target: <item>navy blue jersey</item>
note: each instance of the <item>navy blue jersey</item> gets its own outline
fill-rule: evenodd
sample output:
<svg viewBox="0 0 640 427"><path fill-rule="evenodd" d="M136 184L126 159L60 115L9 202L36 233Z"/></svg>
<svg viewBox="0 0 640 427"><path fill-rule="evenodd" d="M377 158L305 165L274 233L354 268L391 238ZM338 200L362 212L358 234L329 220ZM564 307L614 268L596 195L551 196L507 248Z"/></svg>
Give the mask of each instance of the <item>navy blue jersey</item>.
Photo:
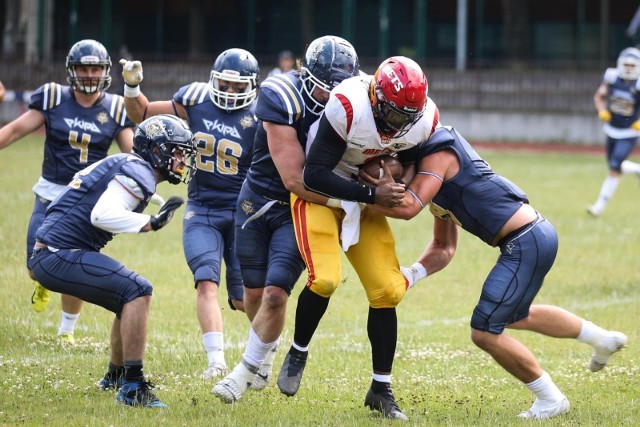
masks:
<svg viewBox="0 0 640 427"><path fill-rule="evenodd" d="M471 146L454 128L442 127L436 130L429 140L419 145L419 159L439 151L447 149L455 152L460 164L459 172L451 179L444 181L440 189L431 202L430 209L434 216L451 219L467 231L490 244L503 226L528 199L525 193L509 180L495 173L491 168L476 152Z"/></svg>
<svg viewBox="0 0 640 427"><path fill-rule="evenodd" d="M60 249L80 249L98 251L103 247L114 237L112 233L96 227L91 223L91 212L99 199L105 191L110 181L117 175L123 175L132 179L138 184L144 194L144 198L134 212L141 213L147 205L150 198L155 192L156 184L153 170L150 164L135 154L120 153L106 158L77 173L73 180L59 196L49 205L44 222L36 233L36 240L53 248Z"/></svg>
<svg viewBox="0 0 640 427"><path fill-rule="evenodd" d="M65 185L72 179L75 173L89 165L106 157L112 142L116 136L123 128L134 127L134 123L127 118L123 96L104 93L93 106L86 108L78 104L70 87L52 83L48 83L38 88L32 95L29 108L39 111L45 118L46 133L42 171L42 177L48 181L56 184Z"/></svg>
<svg viewBox="0 0 640 427"><path fill-rule="evenodd" d="M611 68L606 70L602 81L607 84L607 108L611 115L611 120L608 124L615 128L627 129L640 117L640 80L625 80L620 77L616 68Z"/></svg>
<svg viewBox="0 0 640 427"><path fill-rule="evenodd" d="M180 88L173 96L173 100L184 107L188 115L188 122L196 140L198 149L196 159L197 172L190 181L188 188L189 200L203 205L227 207L235 207L237 197L251 162L251 156L257 124L252 107L228 112L219 108L211 101L207 84L196 82Z"/></svg>
<svg viewBox="0 0 640 427"><path fill-rule="evenodd" d="M247 181L251 186L253 190L267 198L289 203L289 192L285 187L270 154L268 145L266 132L261 123L266 122L293 127L297 133L298 139L304 150L308 131L311 125L318 117L312 114L306 114L304 99L302 93L302 83L298 73L286 73L266 79L261 85L256 107L256 115L260 122L256 133L253 156L251 166L247 175Z"/></svg>

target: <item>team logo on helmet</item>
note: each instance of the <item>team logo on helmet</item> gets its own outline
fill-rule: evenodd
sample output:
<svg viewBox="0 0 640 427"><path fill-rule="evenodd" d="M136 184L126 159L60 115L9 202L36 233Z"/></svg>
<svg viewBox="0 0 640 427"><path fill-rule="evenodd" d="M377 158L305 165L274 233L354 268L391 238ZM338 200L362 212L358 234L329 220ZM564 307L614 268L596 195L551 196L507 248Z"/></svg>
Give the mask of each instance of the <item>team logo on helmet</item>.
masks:
<svg viewBox="0 0 640 427"><path fill-rule="evenodd" d="M149 138L152 139L165 133L165 127L162 121L155 119L156 120L151 120L146 124L144 129Z"/></svg>

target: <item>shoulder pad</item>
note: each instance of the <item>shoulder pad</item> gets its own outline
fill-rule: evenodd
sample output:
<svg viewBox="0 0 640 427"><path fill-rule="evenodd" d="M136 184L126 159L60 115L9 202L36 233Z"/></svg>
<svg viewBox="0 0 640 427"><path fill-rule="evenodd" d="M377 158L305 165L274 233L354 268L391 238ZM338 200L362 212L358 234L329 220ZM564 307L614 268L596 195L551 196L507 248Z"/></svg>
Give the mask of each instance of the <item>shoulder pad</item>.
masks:
<svg viewBox="0 0 640 427"><path fill-rule="evenodd" d="M292 81L288 78L288 74L281 74L267 79L260 85L260 94L257 101L256 110L256 116L261 120L274 123L291 125L305 116L305 104L301 92Z"/></svg>
<svg viewBox="0 0 640 427"><path fill-rule="evenodd" d="M127 158L127 162L124 163L121 168L121 172L126 176L136 181L144 193L146 199L156 192L156 182L154 173L151 165L138 156L130 153Z"/></svg>
<svg viewBox="0 0 640 427"><path fill-rule="evenodd" d="M618 77L618 70L615 68L607 68L604 74L603 78L603 82L607 84L611 84L615 82L615 81Z"/></svg>
<svg viewBox="0 0 640 427"><path fill-rule="evenodd" d="M209 99L209 89L207 83L199 82L195 82L182 87L174 94L173 98L174 102L187 107L193 106L204 102Z"/></svg>
<svg viewBox="0 0 640 427"><path fill-rule="evenodd" d="M63 90L69 86L63 86L54 82L50 82L40 87L31 95L31 99L29 104L29 108L41 111L51 110L61 104L65 99L69 97L68 91Z"/></svg>
<svg viewBox="0 0 640 427"><path fill-rule="evenodd" d="M119 126L124 127L132 127L136 125L127 117L124 101L124 98L120 95L106 93L103 102L105 107L109 113L109 115Z"/></svg>

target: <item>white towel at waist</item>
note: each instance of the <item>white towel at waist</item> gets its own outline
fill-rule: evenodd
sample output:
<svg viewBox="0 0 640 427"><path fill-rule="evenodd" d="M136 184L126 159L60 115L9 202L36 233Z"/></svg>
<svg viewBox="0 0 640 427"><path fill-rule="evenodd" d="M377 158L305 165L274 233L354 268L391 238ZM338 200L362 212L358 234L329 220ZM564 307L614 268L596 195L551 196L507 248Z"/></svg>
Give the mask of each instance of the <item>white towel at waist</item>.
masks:
<svg viewBox="0 0 640 427"><path fill-rule="evenodd" d="M342 227L340 236L342 248L346 253L350 246L357 244L359 240L360 228L360 218L361 212L366 206L366 204L353 201L345 201L341 201L341 206L345 213L342 223Z"/></svg>

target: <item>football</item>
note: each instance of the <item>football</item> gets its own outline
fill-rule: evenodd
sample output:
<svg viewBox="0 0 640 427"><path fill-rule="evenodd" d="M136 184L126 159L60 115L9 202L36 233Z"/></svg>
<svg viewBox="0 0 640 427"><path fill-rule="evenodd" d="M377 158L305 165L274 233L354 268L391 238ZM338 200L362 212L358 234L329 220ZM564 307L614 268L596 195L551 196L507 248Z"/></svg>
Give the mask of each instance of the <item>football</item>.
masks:
<svg viewBox="0 0 640 427"><path fill-rule="evenodd" d="M384 163L389 169L394 180L399 180L403 173L403 165L395 156L387 155L383 155L370 160L362 165L359 168L374 178L379 179L384 175L384 170L381 164L381 159Z"/></svg>

